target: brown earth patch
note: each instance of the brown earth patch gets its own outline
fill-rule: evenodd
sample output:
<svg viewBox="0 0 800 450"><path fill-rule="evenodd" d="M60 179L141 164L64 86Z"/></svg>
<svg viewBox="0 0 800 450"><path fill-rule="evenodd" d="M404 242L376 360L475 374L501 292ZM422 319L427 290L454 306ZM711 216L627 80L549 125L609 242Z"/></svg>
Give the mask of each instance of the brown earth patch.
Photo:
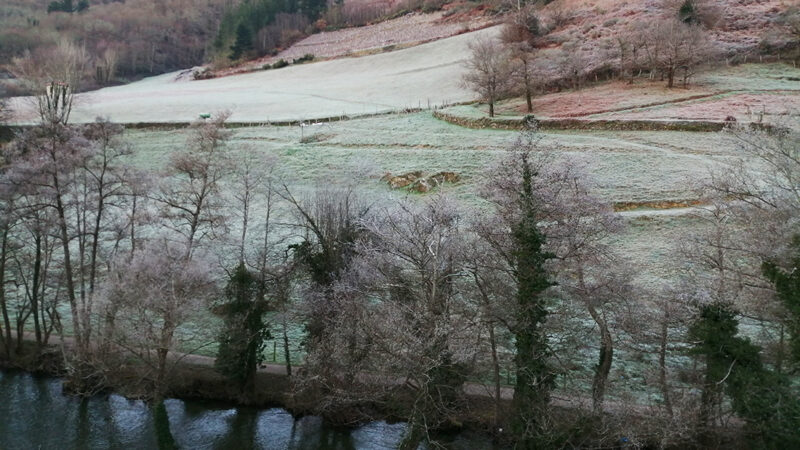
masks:
<svg viewBox="0 0 800 450"><path fill-rule="evenodd" d="M604 130L627 131L676 131L699 132L712 132L721 131L727 124L724 120L720 121L663 120L613 120L591 119L543 119L537 121L539 130ZM487 128L491 129L520 130L525 129L525 118L521 117L512 118L498 117L493 118L485 117L476 118L459 116L442 111L434 111L433 115L437 118L459 126L478 129Z"/></svg>
<svg viewBox="0 0 800 450"><path fill-rule="evenodd" d="M621 212L639 209L671 209L684 208L702 205L703 201L695 199L693 200L665 200L655 201L633 202L616 202L612 205L615 212Z"/></svg>

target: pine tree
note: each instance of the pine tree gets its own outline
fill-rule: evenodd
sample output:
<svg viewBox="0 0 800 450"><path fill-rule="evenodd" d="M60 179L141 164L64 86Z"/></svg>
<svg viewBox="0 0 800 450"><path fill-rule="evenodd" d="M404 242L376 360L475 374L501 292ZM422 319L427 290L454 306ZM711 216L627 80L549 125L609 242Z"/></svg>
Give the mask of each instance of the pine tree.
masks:
<svg viewBox="0 0 800 450"><path fill-rule="evenodd" d="M324 12L327 7L327 0L301 0L300 5L300 9L303 14L312 20L316 19Z"/></svg>
<svg viewBox="0 0 800 450"><path fill-rule="evenodd" d="M800 235L794 236L792 247L795 253L788 270L783 270L772 262L765 262L762 268L764 275L774 284L778 299L782 302L789 314L786 320L789 330L790 336L792 360L796 363L800 362Z"/></svg>
<svg viewBox="0 0 800 450"><path fill-rule="evenodd" d="M701 307L699 316L690 327L689 338L696 343L691 353L703 357L706 365L700 415L701 435L707 437L711 410L720 401L723 392L729 396L734 413L747 422L750 439L754 448L800 448L800 401L786 376L767 369L760 359L759 348L747 339L738 336L738 325L737 312L728 304L714 303Z"/></svg>
<svg viewBox="0 0 800 450"><path fill-rule="evenodd" d="M234 43L231 47L232 52L230 56L230 60L238 60L245 54L253 49L253 34L251 29L244 23L239 23L236 30L236 38Z"/></svg>

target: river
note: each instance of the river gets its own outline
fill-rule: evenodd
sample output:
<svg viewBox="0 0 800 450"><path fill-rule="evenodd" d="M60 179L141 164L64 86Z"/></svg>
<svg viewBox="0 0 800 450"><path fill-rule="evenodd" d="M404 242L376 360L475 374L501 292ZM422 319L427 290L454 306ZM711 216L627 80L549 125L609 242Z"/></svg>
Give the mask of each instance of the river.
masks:
<svg viewBox="0 0 800 450"><path fill-rule="evenodd" d="M153 412L144 402L125 398L114 394L82 399L62 395L62 384L59 378L38 376L18 371L0 371L0 450L57 449L157 449L158 445ZM202 402L167 399L165 404L169 425L169 433L178 447L188 449L276 449L342 450L361 449L393 449L402 436L405 426L401 423L374 422L354 429L329 427L318 417L311 416L296 418L281 408L264 409L227 406ZM457 449L477 449L490 448L491 444L481 437L462 434L446 438L448 446Z"/></svg>

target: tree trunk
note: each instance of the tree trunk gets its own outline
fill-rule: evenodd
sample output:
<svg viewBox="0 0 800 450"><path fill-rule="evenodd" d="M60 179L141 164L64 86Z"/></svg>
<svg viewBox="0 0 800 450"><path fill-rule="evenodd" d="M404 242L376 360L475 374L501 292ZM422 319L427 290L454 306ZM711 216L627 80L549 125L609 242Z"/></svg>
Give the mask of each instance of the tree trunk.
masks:
<svg viewBox="0 0 800 450"><path fill-rule="evenodd" d="M593 412L597 414L601 413L607 381L613 361L613 341L607 324L594 308L590 308L590 313L600 328L601 338L598 362L595 372L592 389L593 408Z"/></svg>
<svg viewBox="0 0 800 450"><path fill-rule="evenodd" d="M662 393L665 408L670 418L673 418L673 411L670 390L667 381L666 356L667 351L668 337L669 311L667 310L668 306L665 303L664 317L661 324L659 348L659 382Z"/></svg>
<svg viewBox="0 0 800 450"><path fill-rule="evenodd" d="M422 442L426 431L421 417L415 412L409 422L407 431L402 440L398 445L398 450L416 450Z"/></svg>
<svg viewBox="0 0 800 450"><path fill-rule="evenodd" d="M4 346L7 359L11 357L12 338L11 335L11 326L8 311L5 292L5 285L6 263L8 255L8 229L4 226L0 240L0 309L2 309L3 321L5 329Z"/></svg>
<svg viewBox="0 0 800 450"><path fill-rule="evenodd" d="M39 313L39 288L41 275L42 257L42 249L41 245L42 239L40 234L37 231L34 237L35 250L34 269L32 280L31 295L31 308L34 320L34 329L37 346L41 346L43 344Z"/></svg>
<svg viewBox="0 0 800 450"><path fill-rule="evenodd" d="M286 373L288 377L292 377L292 370L290 350L289 344L289 340L287 330L287 325L285 317L283 319L283 345L284 353L286 368Z"/></svg>
<svg viewBox="0 0 800 450"><path fill-rule="evenodd" d="M83 360L87 354L87 349L86 349L81 328L82 324L80 317L75 290L75 283L74 283L69 234L67 220L66 208L63 202L61 186L58 170L62 170L60 163L56 155L60 152L55 137L53 137L50 150L50 158L54 166L50 175L52 177L56 203L55 207L58 219L59 235L62 244L64 269L67 294L69 302L73 324L78 359Z"/></svg>
<svg viewBox="0 0 800 450"><path fill-rule="evenodd" d="M527 61L525 63L525 72L524 79L526 91L526 104L528 113L533 113L532 96L532 90L530 80L530 73L528 72Z"/></svg>
<svg viewBox="0 0 800 450"><path fill-rule="evenodd" d="M499 424L501 412L501 380L499 359L497 351L496 338L495 336L494 323L489 323L489 334L491 347L495 393L494 424L496 430Z"/></svg>
<svg viewBox="0 0 800 450"><path fill-rule="evenodd" d="M671 67L667 70L668 88L673 88L674 86L675 69Z"/></svg>
<svg viewBox="0 0 800 450"><path fill-rule="evenodd" d="M527 112L532 113L533 111L532 98L532 94L530 86L526 86L526 96Z"/></svg>
<svg viewBox="0 0 800 450"><path fill-rule="evenodd" d="M713 444L711 430L712 426L715 422L714 410L715 406L718 402L719 395L716 382L707 362L706 372L704 378L703 387L701 395L700 409L698 417L698 433L702 445L709 447Z"/></svg>
<svg viewBox="0 0 800 450"><path fill-rule="evenodd" d="M494 117L494 101L490 100L489 103L489 117Z"/></svg>
<svg viewBox="0 0 800 450"><path fill-rule="evenodd" d="M167 390L167 358L172 341L175 329L173 322L168 316L164 321L164 325L161 332L159 347L157 350L157 370L155 384L155 390L154 401L157 403L162 401Z"/></svg>
<svg viewBox="0 0 800 450"><path fill-rule="evenodd" d="M775 366L776 366L776 371L779 375L783 373L783 365L785 357L785 327L783 323L780 323L779 330L779 340Z"/></svg>
<svg viewBox="0 0 800 450"><path fill-rule="evenodd" d="M168 352L168 348L162 348L157 348L157 370L155 384L154 402L158 403L162 402L166 391L166 369Z"/></svg>
<svg viewBox="0 0 800 450"><path fill-rule="evenodd" d="M138 195L134 194L132 200L131 218L130 233L130 237L131 247L130 254L132 258L134 254L136 249L136 236L135 232L136 228L135 225L136 219L137 205L137 201Z"/></svg>
<svg viewBox="0 0 800 450"><path fill-rule="evenodd" d="M72 265L68 231L66 221L65 209L62 202L61 195L57 193L56 197L57 201L57 210L59 221L60 238L64 256L64 267L67 293L70 306L73 323L75 339L77 346L79 359L82 359L86 354L82 337L81 328L82 323L80 319L79 314L72 271ZM57 180L55 185L58 186Z"/></svg>
<svg viewBox="0 0 800 450"><path fill-rule="evenodd" d="M239 262L244 265L245 255L246 236L248 227L249 209L250 205L249 198L249 187L246 187L247 192L244 193L244 197L243 201L242 210L243 217L242 218L242 224L241 239L239 255Z"/></svg>

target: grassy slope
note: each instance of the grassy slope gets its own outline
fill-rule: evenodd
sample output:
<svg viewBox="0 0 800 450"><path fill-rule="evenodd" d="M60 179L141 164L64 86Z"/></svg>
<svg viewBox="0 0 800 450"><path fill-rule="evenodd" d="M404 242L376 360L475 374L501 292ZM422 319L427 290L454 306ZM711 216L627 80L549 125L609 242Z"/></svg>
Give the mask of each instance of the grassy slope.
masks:
<svg viewBox="0 0 800 450"><path fill-rule="evenodd" d="M234 112L230 120L261 122L280 120L311 119L345 114L352 115L394 110L468 100L472 95L461 86L459 81L464 69L463 62L468 54L467 44L478 36L497 33L494 27L398 51L356 58L348 58L200 81L175 81L176 73L158 76L123 86L107 88L77 96L72 118L76 122L90 121L98 115L107 116L118 122L174 122L194 120L202 113L228 109ZM29 105L20 99L14 99L14 106L18 113L18 120L32 120Z"/></svg>

